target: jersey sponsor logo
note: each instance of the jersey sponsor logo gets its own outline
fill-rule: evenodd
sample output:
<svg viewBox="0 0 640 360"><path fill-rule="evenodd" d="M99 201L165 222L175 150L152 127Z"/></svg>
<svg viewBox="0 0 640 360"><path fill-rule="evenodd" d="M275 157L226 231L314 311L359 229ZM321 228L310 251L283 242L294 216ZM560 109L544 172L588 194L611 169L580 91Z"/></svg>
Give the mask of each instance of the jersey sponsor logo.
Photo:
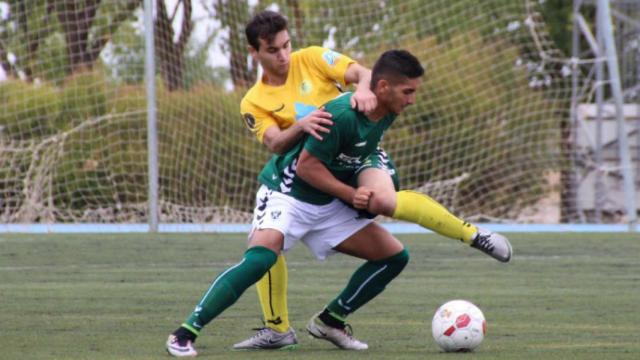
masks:
<svg viewBox="0 0 640 360"><path fill-rule="evenodd" d="M271 211L271 217L273 220L277 220L281 215L283 213L279 210L273 210L275 211Z"/></svg>
<svg viewBox="0 0 640 360"><path fill-rule="evenodd" d="M297 102L294 103L295 111L295 117L296 121L301 119L305 117L309 114L317 109L315 106Z"/></svg>
<svg viewBox="0 0 640 360"><path fill-rule="evenodd" d="M348 165L358 165L362 162L360 156L350 156L343 153L340 153L336 159L341 162Z"/></svg>
<svg viewBox="0 0 640 360"><path fill-rule="evenodd" d="M254 116L250 113L244 113L243 116L244 121L247 128L253 131L254 129L255 131L255 120Z"/></svg>
<svg viewBox="0 0 640 360"><path fill-rule="evenodd" d="M332 50L328 50L324 52L322 56L323 58L327 63L329 65L333 67L337 62L341 56L341 54Z"/></svg>

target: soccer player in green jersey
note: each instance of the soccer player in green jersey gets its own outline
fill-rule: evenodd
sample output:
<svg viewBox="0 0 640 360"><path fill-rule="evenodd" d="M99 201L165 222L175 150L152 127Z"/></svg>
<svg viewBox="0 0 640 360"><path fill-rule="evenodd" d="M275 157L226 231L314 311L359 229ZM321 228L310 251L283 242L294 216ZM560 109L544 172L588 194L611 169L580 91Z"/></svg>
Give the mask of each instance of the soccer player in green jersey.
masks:
<svg viewBox="0 0 640 360"><path fill-rule="evenodd" d="M331 114L321 106L334 98L349 84L355 84L355 91L350 97L350 107L366 114L375 108L377 99L370 89L371 71L347 56L326 48L313 46L291 52L291 41L287 29L287 20L279 13L267 10L258 13L247 23L246 30L249 53L262 67L263 75L242 99L240 110L249 129L255 134L258 141L266 146L273 153L282 154L287 152L307 134L320 140L332 128ZM490 251L493 240L500 236L478 228L453 215L445 208L425 194L406 190L400 192L398 175L392 159L379 147L365 159L358 170L357 183L369 187L373 194L366 210L371 214L382 215L415 223L440 234L476 247L480 244L485 244L480 249L500 261L507 261L501 252ZM270 349L294 347L297 343L296 333L289 323L287 304L287 268L284 255L280 254L275 264L256 285L263 315L264 325L254 336L233 345L237 349Z"/></svg>
<svg viewBox="0 0 640 360"><path fill-rule="evenodd" d="M361 217L355 209L367 209L375 193L367 186L349 186L368 154L376 150L383 133L391 124L396 116L415 101L415 92L419 86L423 70L417 59L405 51L390 51L382 55L373 69L371 86L378 100L377 108L366 116L352 109L347 94L327 104L326 108L332 113L335 124L322 142L309 136L303 144L294 147L287 154L275 156L261 173L260 178L264 185L258 193L259 204L254 212L254 230L250 237L250 245L242 260L219 275L184 324L170 336L167 342L167 349L173 356L196 356L192 341L203 327L236 301L245 289L260 279L275 262L278 254L302 240L320 260L337 251L366 260L355 272L342 292L308 323L307 329L313 336L327 340L344 349L364 350L368 348L367 344L356 339L345 328L345 318L379 294L403 269L408 261L408 253L397 239L370 219ZM504 250L510 258L510 247L507 241Z"/></svg>

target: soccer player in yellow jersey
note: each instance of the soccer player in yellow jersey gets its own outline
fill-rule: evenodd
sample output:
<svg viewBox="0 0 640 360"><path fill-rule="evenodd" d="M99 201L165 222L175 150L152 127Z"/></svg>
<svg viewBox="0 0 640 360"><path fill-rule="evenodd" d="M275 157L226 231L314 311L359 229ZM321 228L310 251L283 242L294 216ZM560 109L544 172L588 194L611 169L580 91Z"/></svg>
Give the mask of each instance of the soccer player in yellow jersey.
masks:
<svg viewBox="0 0 640 360"><path fill-rule="evenodd" d="M339 95L343 87L355 83L356 89L351 99L351 107L366 114L377 107L377 98L370 89L371 71L344 55L322 47L309 47L292 53L286 18L276 12L264 11L255 15L247 25L246 32L250 55L259 62L263 71L261 77L243 98L240 108L246 125L255 133L258 139L273 153L282 154L299 142L305 134L321 140L323 134L331 132L331 114L325 111L322 105ZM509 262L511 255L511 250L507 240L500 235L481 229L452 215L448 210L425 194L411 191L399 191L397 172L390 158L379 147L364 163L357 173L357 184L372 191L367 196L366 210L369 214L382 215L415 223L448 237L462 241L503 262ZM284 257L281 253L276 262L256 285L264 317L265 326L249 339L234 345L235 349L271 349L296 347L297 342L296 335L289 323L287 305L287 269ZM201 330L196 325L184 323L174 334L168 348L185 349L181 356L189 356L192 342ZM253 231L261 233L261 238L271 238L274 244L282 242L283 234L275 229L266 228Z"/></svg>
<svg viewBox="0 0 640 360"><path fill-rule="evenodd" d="M285 18L276 12L265 11L256 15L247 25L246 32L251 56L259 62L264 74L242 99L240 109L246 124L270 151L277 154L285 152L301 140L305 133L320 139L322 134L330 131L331 115L323 110L322 105L338 96L347 84L356 84L356 90L352 98L352 106L365 113L376 107L376 98L370 89L370 71L346 56L322 47L310 47L293 52ZM238 349L275 348L291 346L297 343L295 334L289 324L287 305L287 270L284 256L280 255L276 263L256 286L264 316L265 328L261 329L256 336L233 346Z"/></svg>

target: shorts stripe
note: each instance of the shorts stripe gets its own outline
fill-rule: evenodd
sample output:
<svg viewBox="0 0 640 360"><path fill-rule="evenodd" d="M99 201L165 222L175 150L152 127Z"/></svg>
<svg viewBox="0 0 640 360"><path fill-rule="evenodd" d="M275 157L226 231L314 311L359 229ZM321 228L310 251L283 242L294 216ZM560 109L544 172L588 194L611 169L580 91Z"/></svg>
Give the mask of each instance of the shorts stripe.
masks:
<svg viewBox="0 0 640 360"><path fill-rule="evenodd" d="M269 198L271 194L271 190L270 190L265 193L265 194L263 198L259 198L258 200L258 204L256 207L256 222L261 226L264 221L264 217L266 214L266 210Z"/></svg>

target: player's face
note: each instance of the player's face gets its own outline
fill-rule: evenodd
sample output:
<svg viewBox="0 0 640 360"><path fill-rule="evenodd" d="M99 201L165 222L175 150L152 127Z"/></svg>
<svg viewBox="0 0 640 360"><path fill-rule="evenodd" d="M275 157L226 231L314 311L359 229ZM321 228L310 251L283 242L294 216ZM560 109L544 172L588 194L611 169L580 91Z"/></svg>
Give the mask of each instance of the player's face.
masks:
<svg viewBox="0 0 640 360"><path fill-rule="evenodd" d="M264 71L268 74L279 76L283 76L287 74L289 69L291 49L290 38L287 30L284 30L276 34L276 35L271 42L261 38L259 40L260 44L260 48L254 55L262 66Z"/></svg>
<svg viewBox="0 0 640 360"><path fill-rule="evenodd" d="M416 92L421 83L421 78L416 78L414 79L406 79L394 85L390 84L386 96L386 100L385 102L388 109L395 114L399 114L403 112L405 108L415 103L416 96Z"/></svg>

